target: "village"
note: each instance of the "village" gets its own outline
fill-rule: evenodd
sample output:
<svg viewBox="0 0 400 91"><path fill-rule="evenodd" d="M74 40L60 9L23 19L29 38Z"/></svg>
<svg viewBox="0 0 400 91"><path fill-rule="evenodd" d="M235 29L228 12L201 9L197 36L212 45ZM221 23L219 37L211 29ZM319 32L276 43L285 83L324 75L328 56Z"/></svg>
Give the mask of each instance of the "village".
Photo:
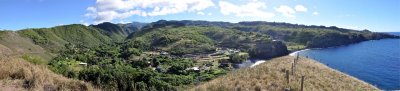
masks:
<svg viewBox="0 0 400 91"><path fill-rule="evenodd" d="M246 55L245 59L243 60L247 60L248 56L249 55L245 52L241 52L241 51L237 49L227 48L216 48L215 52L204 54L206 53L200 54L202 53L194 54L187 54L180 56L182 58L194 60L195 66L188 68L185 69L187 70L191 70L195 72L201 72L208 71L212 69L221 68L228 69L233 69L234 63L231 62L230 59L231 60L230 56L235 54L238 55ZM160 55L167 56L178 57L173 55L165 51L152 51L150 52L144 52L144 54L151 55ZM164 72L166 67L164 67L161 65L154 65L154 63L148 62L150 68L159 72Z"/></svg>

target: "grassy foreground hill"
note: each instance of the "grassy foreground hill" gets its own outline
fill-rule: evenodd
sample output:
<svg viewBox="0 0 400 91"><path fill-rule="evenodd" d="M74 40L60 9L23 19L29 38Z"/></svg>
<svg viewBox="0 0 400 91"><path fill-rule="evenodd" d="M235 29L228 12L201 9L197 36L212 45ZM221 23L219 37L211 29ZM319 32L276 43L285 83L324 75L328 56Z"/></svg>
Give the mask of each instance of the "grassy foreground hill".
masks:
<svg viewBox="0 0 400 91"><path fill-rule="evenodd" d="M304 85L304 91L378 91L379 89L367 83L353 77L340 72L336 70L330 68L325 65L310 59L304 58L300 58L295 67L295 71L293 75L291 73L291 66L295 57L289 56L283 56L285 57L280 57L269 60L266 62L256 66L252 68L241 69L230 73L226 75L204 83L197 86L193 86L192 91L282 91L286 88L289 88L293 91L299 91L301 87L300 80L301 80L301 76L305 76ZM284 70L289 70L289 77L290 81L288 85L285 77L286 73Z"/></svg>
<svg viewBox="0 0 400 91"><path fill-rule="evenodd" d="M91 84L81 81L67 78L61 75L53 73L52 71L48 69L46 65L40 64L34 64L30 63L26 60L18 57L6 56L4 56L0 55L0 91L22 91L26 90L39 91L54 91L58 90L77 91L90 91L94 90L93 86Z"/></svg>

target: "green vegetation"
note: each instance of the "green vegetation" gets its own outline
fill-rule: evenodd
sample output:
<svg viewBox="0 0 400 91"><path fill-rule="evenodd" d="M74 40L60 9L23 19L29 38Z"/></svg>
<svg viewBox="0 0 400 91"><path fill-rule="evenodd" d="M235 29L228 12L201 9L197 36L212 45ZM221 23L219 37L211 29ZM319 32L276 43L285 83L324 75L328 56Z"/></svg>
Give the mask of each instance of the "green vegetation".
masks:
<svg viewBox="0 0 400 91"><path fill-rule="evenodd" d="M241 63L245 61L249 58L249 55L246 53L234 53L236 54L231 54L229 57L229 61L232 63Z"/></svg>
<svg viewBox="0 0 400 91"><path fill-rule="evenodd" d="M306 46L299 44L291 42L287 42L285 43L287 46L288 51L295 51L299 50L307 48L306 47Z"/></svg>
<svg viewBox="0 0 400 91"><path fill-rule="evenodd" d="M334 26L329 27L321 26L310 26L291 24L286 23L264 22L240 22L239 24L232 26L232 28L244 31L251 32L257 32L269 35L274 38L272 39L285 41L290 48L289 50L299 50L295 47L304 48L314 48L327 47L343 45L359 42L367 40L387 38L396 38L396 36L381 33L377 33L371 32L367 30L359 31L348 29L339 28Z"/></svg>
<svg viewBox="0 0 400 91"><path fill-rule="evenodd" d="M0 30L0 39L4 38L2 37L8 32L4 30Z"/></svg>
<svg viewBox="0 0 400 91"><path fill-rule="evenodd" d="M55 58L49 63L51 69L55 72L70 78L78 79L88 81L92 83L96 86L100 86L102 89L115 90L176 90L180 86L193 84L197 81L204 81L209 80L225 73L227 71L220 69L211 69L208 71L197 72L189 68L196 66L193 60L167 56L147 55L140 52L142 51L135 48L125 47L124 43L116 43L111 45L102 45L98 47L89 48L82 46L70 44L66 44L66 50L64 50ZM88 63L83 65L79 63Z"/></svg>
<svg viewBox="0 0 400 91"><path fill-rule="evenodd" d="M217 47L230 48L238 49L245 52L249 52L251 57L267 58L278 55L286 54L286 48L276 47L272 46L278 46L279 44L275 45L268 35L258 33L250 32L244 32L232 29L228 29L219 27L205 27L191 26L173 27L167 26L160 28L149 28L134 34L132 39L128 40L129 47L135 47L144 50L157 50L166 51L174 55L194 54L209 53L214 52ZM257 54L256 52L264 52L270 50L258 50L263 48L278 51L276 54L270 55Z"/></svg>
<svg viewBox="0 0 400 91"><path fill-rule="evenodd" d="M123 41L129 34L139 30L139 26L141 26L141 24L140 24L135 27L135 25L129 24L114 24L107 22L102 23L97 25L91 25L91 27L94 27L104 32L104 34L108 36L115 41Z"/></svg>
<svg viewBox="0 0 400 91"><path fill-rule="evenodd" d="M97 90L89 83L77 80L67 78L58 74L56 74L47 68L47 66L43 65L36 65L29 62L27 61L32 59L27 54L24 58L24 59L16 56L4 56L0 55L0 90L5 91L13 90L20 91L47 91L51 90L52 91L56 90L69 91L90 91ZM27 60L23 60L25 59L29 59Z"/></svg>
<svg viewBox="0 0 400 91"><path fill-rule="evenodd" d="M213 67L204 67L208 69L199 71L198 67L203 65L201 64L196 64L194 60L176 57L174 56L181 56L187 54L213 53L217 47L221 47L232 48L247 51L253 50L262 45L272 42L269 36L263 34L248 32L243 32L236 30L220 28L221 27L207 27L187 26L185 27L170 27L154 28L150 30L145 30L135 33L132 38L125 41L127 42L99 44L99 46L89 46L84 43L76 43L72 42L66 43L59 55L49 62L50 68L55 72L70 78L78 79L88 81L95 85L105 89L124 90L176 90L178 87L186 85L194 84L200 81L207 81L226 73L228 69ZM246 53L238 53L231 56L232 63L239 63L246 60L250 56ZM141 53L144 51L165 51L171 53L171 55L154 55ZM197 70L192 68L197 66Z"/></svg>
<svg viewBox="0 0 400 91"><path fill-rule="evenodd" d="M22 55L21 59L22 58L27 61L34 64L39 65L47 64L47 62L41 58L39 57L26 54Z"/></svg>
<svg viewBox="0 0 400 91"><path fill-rule="evenodd" d="M208 30L211 29L215 30L215 28L190 27L182 27L178 28L162 28L156 29L150 32L144 31L142 31L147 33L143 35L138 35L133 38L134 39L130 40L132 45L136 45L141 44L141 45L137 47L143 49L148 50L152 50L159 49L170 52L171 53L177 55L181 55L191 53L206 53L215 50L215 44L213 40L209 38L205 35L203 33Z"/></svg>
<svg viewBox="0 0 400 91"><path fill-rule="evenodd" d="M79 44L85 44L84 46L90 47L97 46L104 43L110 43L112 39L102 33L102 31L98 31L97 29L91 27L87 27L83 25L73 24L74 25L59 26L51 28L30 29L26 29L24 30L18 31L18 33L24 36L31 38L34 42L35 43L53 52L56 52L63 48L64 45L68 43Z"/></svg>

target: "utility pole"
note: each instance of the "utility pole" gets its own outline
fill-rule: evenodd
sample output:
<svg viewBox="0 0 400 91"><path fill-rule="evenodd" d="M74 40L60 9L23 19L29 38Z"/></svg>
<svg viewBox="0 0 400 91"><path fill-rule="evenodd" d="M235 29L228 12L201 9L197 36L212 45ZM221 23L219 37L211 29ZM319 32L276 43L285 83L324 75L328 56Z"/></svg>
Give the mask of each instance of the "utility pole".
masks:
<svg viewBox="0 0 400 91"><path fill-rule="evenodd" d="M301 91L303 91L303 90L304 86L303 88L304 84L304 77L306 76L302 76L301 81Z"/></svg>

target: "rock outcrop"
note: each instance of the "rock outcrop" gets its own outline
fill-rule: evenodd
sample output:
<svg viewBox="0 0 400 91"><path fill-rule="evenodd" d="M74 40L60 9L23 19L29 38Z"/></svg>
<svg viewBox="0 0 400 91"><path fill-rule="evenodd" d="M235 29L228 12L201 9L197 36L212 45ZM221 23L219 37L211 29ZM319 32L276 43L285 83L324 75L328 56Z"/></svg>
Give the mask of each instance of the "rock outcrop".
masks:
<svg viewBox="0 0 400 91"><path fill-rule="evenodd" d="M286 46L283 42L279 41L272 41L269 43L260 43L256 44L254 48L250 50L249 49L249 53L252 58L265 59L266 59L274 57L281 56L288 54L288 51Z"/></svg>

